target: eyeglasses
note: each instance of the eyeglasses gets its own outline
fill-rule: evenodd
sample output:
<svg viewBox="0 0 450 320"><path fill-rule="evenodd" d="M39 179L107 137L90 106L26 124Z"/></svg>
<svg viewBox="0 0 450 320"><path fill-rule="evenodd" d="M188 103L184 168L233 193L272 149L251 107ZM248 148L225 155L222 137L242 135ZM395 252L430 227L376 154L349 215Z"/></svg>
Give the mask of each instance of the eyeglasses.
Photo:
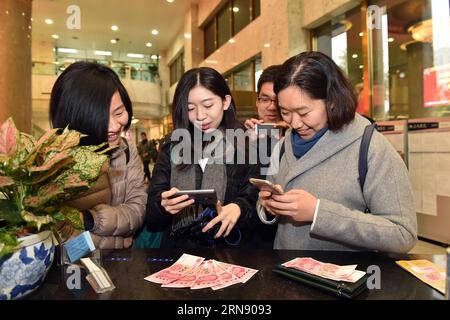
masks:
<svg viewBox="0 0 450 320"><path fill-rule="evenodd" d="M277 103L277 98L273 99L266 97L259 97L258 96L257 101L260 105L264 107L268 107L273 103L275 106Z"/></svg>

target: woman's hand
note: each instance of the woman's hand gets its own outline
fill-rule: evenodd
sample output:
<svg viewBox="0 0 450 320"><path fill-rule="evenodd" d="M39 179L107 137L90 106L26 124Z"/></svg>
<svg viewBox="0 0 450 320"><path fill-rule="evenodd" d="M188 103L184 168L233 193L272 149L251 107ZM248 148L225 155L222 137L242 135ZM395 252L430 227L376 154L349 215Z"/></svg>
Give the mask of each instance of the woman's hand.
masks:
<svg viewBox="0 0 450 320"><path fill-rule="evenodd" d="M259 196L261 201L261 205L270 213L274 215L289 216L295 221L302 222L309 222L313 221L316 206L318 199L304 190L293 189L281 195L276 195L266 191L260 191Z"/></svg>
<svg viewBox="0 0 450 320"><path fill-rule="evenodd" d="M168 213L173 214L177 214L183 209L193 204L194 203L194 199L189 199L189 195L186 194L184 195L179 196L175 198L171 198L174 194L180 190L174 187L169 190L162 193L161 194L161 205Z"/></svg>
<svg viewBox="0 0 450 320"><path fill-rule="evenodd" d="M241 212L240 208L237 204L231 203L222 207L222 206L219 200L216 206L217 216L208 223L202 230L202 232L206 232L212 228L216 224L221 221L221 225L218 231L213 238L218 238L223 235L224 237L228 236L240 217Z"/></svg>

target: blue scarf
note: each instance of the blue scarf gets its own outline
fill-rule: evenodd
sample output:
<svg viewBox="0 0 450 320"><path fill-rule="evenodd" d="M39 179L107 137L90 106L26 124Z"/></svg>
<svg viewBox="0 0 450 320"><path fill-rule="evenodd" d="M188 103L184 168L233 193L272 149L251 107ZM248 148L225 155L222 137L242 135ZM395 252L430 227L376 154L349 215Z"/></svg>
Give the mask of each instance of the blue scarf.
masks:
<svg viewBox="0 0 450 320"><path fill-rule="evenodd" d="M291 136L291 141L294 155L298 158L299 158L306 154L317 142L325 133L328 129L327 125L326 127L317 132L313 137L307 140L303 139L294 131L292 131Z"/></svg>

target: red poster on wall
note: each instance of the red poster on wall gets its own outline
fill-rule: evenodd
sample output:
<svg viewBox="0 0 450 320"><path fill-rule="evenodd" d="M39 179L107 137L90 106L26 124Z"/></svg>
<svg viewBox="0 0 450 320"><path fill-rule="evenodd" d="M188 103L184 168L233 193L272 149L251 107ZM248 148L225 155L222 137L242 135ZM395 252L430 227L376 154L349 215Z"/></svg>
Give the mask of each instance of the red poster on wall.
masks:
<svg viewBox="0 0 450 320"><path fill-rule="evenodd" d="M450 64L447 65L436 67L424 69L424 73L423 77L424 83L424 107L427 108L447 106L450 106Z"/></svg>

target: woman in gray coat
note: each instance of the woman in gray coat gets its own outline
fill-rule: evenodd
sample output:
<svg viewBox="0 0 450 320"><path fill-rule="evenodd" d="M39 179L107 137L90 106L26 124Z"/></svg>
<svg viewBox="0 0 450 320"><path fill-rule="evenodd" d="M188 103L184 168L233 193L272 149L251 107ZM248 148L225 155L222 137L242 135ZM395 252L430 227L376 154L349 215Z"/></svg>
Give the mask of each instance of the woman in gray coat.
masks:
<svg viewBox="0 0 450 320"><path fill-rule="evenodd" d="M383 135L375 131L372 137L368 152L368 168L363 191L359 182L358 163L361 140L365 127L371 123L363 117L355 113L357 101L353 88L336 64L327 56L318 52L304 52L287 60L282 66L274 85L283 119L291 126L283 140L278 143L272 155L269 179L285 191L283 195L276 195L263 188L259 194L258 215L263 222L268 224L279 223L274 244L274 249L331 250L369 250L404 253L409 251L417 241L417 224L412 192L405 164L395 150ZM367 207L371 212L365 213Z"/></svg>

